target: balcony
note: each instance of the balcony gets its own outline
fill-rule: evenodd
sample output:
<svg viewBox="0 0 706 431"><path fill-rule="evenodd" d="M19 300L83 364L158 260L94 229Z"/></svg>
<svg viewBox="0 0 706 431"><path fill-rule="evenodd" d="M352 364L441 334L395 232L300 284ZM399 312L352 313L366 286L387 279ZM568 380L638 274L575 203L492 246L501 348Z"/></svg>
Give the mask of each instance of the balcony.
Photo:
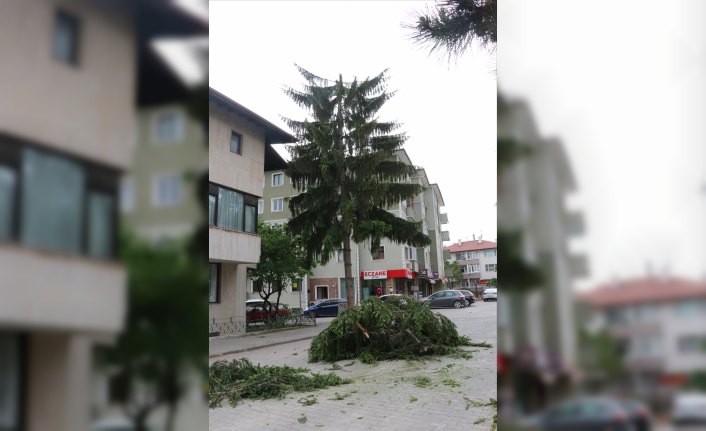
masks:
<svg viewBox="0 0 706 431"><path fill-rule="evenodd" d="M588 265L588 260L586 255L580 254L577 254L569 256L569 264L571 275L575 278L583 278L589 276Z"/></svg>
<svg viewBox="0 0 706 431"><path fill-rule="evenodd" d="M441 213L440 215L439 213L439 218L440 224L448 224L448 214L446 213Z"/></svg>
<svg viewBox="0 0 706 431"><path fill-rule="evenodd" d="M258 235L250 233L228 230L212 226L209 226L209 260L216 262L224 262L250 264L258 263L260 258L261 244L261 239Z"/></svg>
<svg viewBox="0 0 706 431"><path fill-rule="evenodd" d="M441 233L441 237L442 241L450 241L450 236L449 231L442 231Z"/></svg>
<svg viewBox="0 0 706 431"><path fill-rule="evenodd" d="M585 223L583 213L576 211L572 211L564 214L564 221L566 233L569 237L574 237L581 236L585 234Z"/></svg>
<svg viewBox="0 0 706 431"><path fill-rule="evenodd" d="M3 275L3 280L0 284L0 325L28 329L89 332L99 334L113 334L122 329L126 312L126 271L121 264L90 258L35 250L12 244L2 244L0 248L0 271Z"/></svg>

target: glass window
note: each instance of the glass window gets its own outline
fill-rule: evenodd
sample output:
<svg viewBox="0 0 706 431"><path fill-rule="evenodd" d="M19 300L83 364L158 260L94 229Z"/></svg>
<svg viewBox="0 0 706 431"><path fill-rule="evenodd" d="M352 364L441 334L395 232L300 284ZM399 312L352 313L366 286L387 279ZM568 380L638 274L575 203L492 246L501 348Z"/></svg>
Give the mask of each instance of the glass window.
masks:
<svg viewBox="0 0 706 431"><path fill-rule="evenodd" d="M82 231L84 226L83 207L85 175L81 165L67 158L42 152L31 148L25 148L23 152L22 165L22 180L21 207L22 221L20 232L21 243L28 245L55 251L61 251L79 253L82 248Z"/></svg>
<svg viewBox="0 0 706 431"><path fill-rule="evenodd" d="M130 178L122 178L120 186L120 211L126 213L134 210L135 198L135 186L134 179Z"/></svg>
<svg viewBox="0 0 706 431"><path fill-rule="evenodd" d="M107 193L91 192L88 197L88 254L92 256L106 258L113 256L114 245L113 241L114 237L114 198Z"/></svg>
<svg viewBox="0 0 706 431"><path fill-rule="evenodd" d="M21 387L20 376L23 374L21 361L20 340L18 335L10 334L0 334L0 383L0 423L0 430L6 430L10 431L19 430L20 422L19 416L21 399Z"/></svg>
<svg viewBox="0 0 706 431"><path fill-rule="evenodd" d="M254 233L256 232L256 221L257 217L256 212L256 207L247 205L245 207L245 226L244 230L247 232Z"/></svg>
<svg viewBox="0 0 706 431"><path fill-rule="evenodd" d="M283 173L276 173L272 174L272 185L273 187L282 186L284 183L284 177Z"/></svg>
<svg viewBox="0 0 706 431"><path fill-rule="evenodd" d="M244 212L244 197L241 193L221 188L218 189L217 226L233 230L243 230Z"/></svg>
<svg viewBox="0 0 706 431"><path fill-rule="evenodd" d="M55 22L53 38L53 54L55 59L67 64L74 65L78 65L78 56L79 22L76 17L63 11L57 11L55 18Z"/></svg>
<svg viewBox="0 0 706 431"><path fill-rule="evenodd" d="M16 207L15 203L17 176L16 171L9 167L0 165L0 240L12 239L13 235L14 211Z"/></svg>
<svg viewBox="0 0 706 431"><path fill-rule="evenodd" d="M485 267L485 271L494 272L496 271L496 264L486 264Z"/></svg>
<svg viewBox="0 0 706 431"><path fill-rule="evenodd" d="M163 207L176 206L180 204L182 200L182 179L180 174L163 174L161 175L156 175L154 180L153 199L154 206L159 207Z"/></svg>
<svg viewBox="0 0 706 431"><path fill-rule="evenodd" d="M490 249L492 250L485 250L484 252L484 256L487 257L495 257L497 254L495 249Z"/></svg>
<svg viewBox="0 0 706 431"><path fill-rule="evenodd" d="M258 214L263 214L264 212L264 199L258 199Z"/></svg>
<svg viewBox="0 0 706 431"><path fill-rule="evenodd" d="M679 302L675 304L675 311L677 315L682 318L689 318L696 317L700 315L704 312L704 307L702 302L697 300L685 300Z"/></svg>
<svg viewBox="0 0 706 431"><path fill-rule="evenodd" d="M339 278L339 298L346 298L346 279L344 278Z"/></svg>
<svg viewBox="0 0 706 431"><path fill-rule="evenodd" d="M385 259L385 248L384 246L380 246L377 253L373 255L373 260L380 260Z"/></svg>
<svg viewBox="0 0 706 431"><path fill-rule="evenodd" d="M239 134L233 131L231 134L230 149L231 152L235 154L242 155L242 135Z"/></svg>
<svg viewBox="0 0 706 431"><path fill-rule="evenodd" d="M214 225L216 224L216 203L217 199L215 195L213 195L209 194L208 199L209 211L208 215L208 219L209 225L213 226Z"/></svg>
<svg viewBox="0 0 706 431"><path fill-rule="evenodd" d="M219 302L219 264L215 263L210 263L209 284L209 303L215 303Z"/></svg>
<svg viewBox="0 0 706 431"><path fill-rule="evenodd" d="M344 261L344 254L343 250L339 249L336 253L338 263Z"/></svg>
<svg viewBox="0 0 706 431"><path fill-rule="evenodd" d="M162 112L157 114L155 120L155 139L156 143L171 143L181 141L183 138L183 130L184 126L183 121L183 117L181 113L177 111L169 111L167 112Z"/></svg>
<svg viewBox="0 0 706 431"><path fill-rule="evenodd" d="M273 198L271 202L271 211L274 212L282 212L283 210L283 198Z"/></svg>

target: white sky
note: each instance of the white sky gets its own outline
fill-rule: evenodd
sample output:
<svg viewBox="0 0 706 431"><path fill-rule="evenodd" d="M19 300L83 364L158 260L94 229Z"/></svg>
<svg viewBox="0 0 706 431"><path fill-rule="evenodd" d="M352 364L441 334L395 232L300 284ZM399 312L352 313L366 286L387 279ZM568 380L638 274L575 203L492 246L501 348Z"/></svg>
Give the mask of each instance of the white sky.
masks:
<svg viewBox="0 0 706 431"><path fill-rule="evenodd" d="M706 194L698 192L706 181L706 32L703 25L706 14L706 2L696 0L675 2L653 1L542 1L502 0L499 7L498 84L509 94L527 99L531 105L540 130L544 135L560 137L567 148L579 185L579 195L571 199L570 206L582 208L587 220L587 236L573 247L587 252L592 277L579 283L579 288L590 287L599 282L645 274L650 263L656 274L668 267L671 274L700 278L706 270Z"/></svg>
<svg viewBox="0 0 706 431"><path fill-rule="evenodd" d="M321 76L335 80L340 72L345 80L374 76L389 67L388 89L398 91L382 111L382 119L399 121L410 138L404 146L413 163L424 168L431 183L438 183L445 201L449 222L445 227L452 241L467 239L482 232L485 239L494 240L496 236L496 81L494 56L478 48L468 52L461 58L450 63L436 54L429 56L427 48L414 45L410 39L410 31L401 27L402 22L411 22L412 11L423 11L428 2L338 1L323 2L279 1L250 2L244 1L209 1L209 82L212 87L287 130L279 115L302 120L305 113L281 92L284 85L298 88L304 83L293 63Z"/></svg>

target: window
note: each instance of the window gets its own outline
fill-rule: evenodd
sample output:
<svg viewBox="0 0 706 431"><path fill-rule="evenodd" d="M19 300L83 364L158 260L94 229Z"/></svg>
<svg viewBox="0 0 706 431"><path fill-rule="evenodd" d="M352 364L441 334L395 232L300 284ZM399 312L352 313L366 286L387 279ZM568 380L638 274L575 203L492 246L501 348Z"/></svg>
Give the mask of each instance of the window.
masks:
<svg viewBox="0 0 706 431"><path fill-rule="evenodd" d="M135 202L135 184L134 179L130 178L122 178L120 185L120 208L121 212L126 213L130 212L134 210Z"/></svg>
<svg viewBox="0 0 706 431"><path fill-rule="evenodd" d="M474 259L478 258L478 252L476 251L466 252L466 258L469 259Z"/></svg>
<svg viewBox="0 0 706 431"><path fill-rule="evenodd" d="M0 165L0 240L6 240L12 238L14 227L14 216L16 205L15 201L17 193L17 173L12 167Z"/></svg>
<svg viewBox="0 0 706 431"><path fill-rule="evenodd" d="M700 301L694 300L685 300L679 302L675 304L675 314L681 318L691 318L699 316L704 312L704 305Z"/></svg>
<svg viewBox="0 0 706 431"><path fill-rule="evenodd" d="M113 242L114 234L112 230L115 225L113 220L114 210L114 200L112 196L106 193L96 192L89 192L88 197L88 254L92 256L106 258L112 255L114 246Z"/></svg>
<svg viewBox="0 0 706 431"><path fill-rule="evenodd" d="M180 174L159 174L154 176L153 183L153 191L152 202L155 207L170 207L179 205L182 200L182 179Z"/></svg>
<svg viewBox="0 0 706 431"><path fill-rule="evenodd" d="M706 337L699 335L689 335L687 336L682 336L677 340L679 352L684 353L697 353L706 354Z"/></svg>
<svg viewBox="0 0 706 431"><path fill-rule="evenodd" d="M316 291L316 299L328 299L328 286L326 285L320 285L315 287Z"/></svg>
<svg viewBox="0 0 706 431"><path fill-rule="evenodd" d="M79 21L77 17L64 11L58 11L55 16L55 21L53 37L53 55L55 59L66 64L74 66L78 65L79 37Z"/></svg>
<svg viewBox="0 0 706 431"><path fill-rule="evenodd" d="M210 268L209 269L209 303L218 303L220 300L219 288L220 288L219 272L220 266L218 263L209 263Z"/></svg>
<svg viewBox="0 0 706 431"><path fill-rule="evenodd" d="M495 249L490 249L488 250L484 250L484 257L493 257L497 256L497 250Z"/></svg>
<svg viewBox="0 0 706 431"><path fill-rule="evenodd" d="M344 251L341 249L340 249L336 251L337 262L341 262L344 261Z"/></svg>
<svg viewBox="0 0 706 431"><path fill-rule="evenodd" d="M172 110L170 111L164 111L156 114L154 128L154 139L157 144L174 143L183 140L184 128L182 112Z"/></svg>
<svg viewBox="0 0 706 431"><path fill-rule="evenodd" d="M373 254L373 260L381 260L385 259L385 248L384 246L380 246L377 252L378 253Z"/></svg>
<svg viewBox="0 0 706 431"><path fill-rule="evenodd" d="M473 265L469 265L470 270L468 271L471 273L479 273L480 271L480 265L478 264L471 264Z"/></svg>
<svg viewBox="0 0 706 431"><path fill-rule="evenodd" d="M272 187L276 187L281 186L284 184L284 174L282 173L273 173L272 176Z"/></svg>
<svg viewBox="0 0 706 431"><path fill-rule="evenodd" d="M343 278L339 278L339 298L347 298L346 287L346 279L342 277Z"/></svg>
<svg viewBox="0 0 706 431"><path fill-rule="evenodd" d="M0 379L3 383L0 386L0 429L12 431L20 429L20 416L22 400L21 381L22 371L22 343L19 335L10 333L0 333L0 374Z"/></svg>
<svg viewBox="0 0 706 431"><path fill-rule="evenodd" d="M271 211L274 212L282 212L283 210L283 198L273 198L271 201Z"/></svg>
<svg viewBox="0 0 706 431"><path fill-rule="evenodd" d="M492 272L496 272L497 270L497 264L486 264L485 267L485 271Z"/></svg>
<svg viewBox="0 0 706 431"><path fill-rule="evenodd" d="M209 225L235 231L243 231L252 233L256 233L257 219L257 197L225 188L212 183L209 186Z"/></svg>
<svg viewBox="0 0 706 431"><path fill-rule="evenodd" d="M230 147L230 152L235 154L242 155L242 135L239 134L233 131L231 134Z"/></svg>
<svg viewBox="0 0 706 431"><path fill-rule="evenodd" d="M264 212L264 199L258 199L258 214L263 214Z"/></svg>

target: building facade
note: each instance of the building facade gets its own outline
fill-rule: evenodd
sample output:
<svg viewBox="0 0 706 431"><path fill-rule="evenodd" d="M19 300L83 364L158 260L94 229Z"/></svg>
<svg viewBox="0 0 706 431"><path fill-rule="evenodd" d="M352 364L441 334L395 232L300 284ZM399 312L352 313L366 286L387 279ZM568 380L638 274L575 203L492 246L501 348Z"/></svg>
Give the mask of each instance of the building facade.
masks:
<svg viewBox="0 0 706 431"><path fill-rule="evenodd" d="M351 252L354 277L354 286L356 302L378 294L400 293L412 295L429 294L433 285L442 286L439 274L443 274L443 247L442 242L447 232L441 230L448 217L439 211L444 202L437 184L429 185L424 169L418 169L416 174L408 179L423 185L424 190L416 196L402 201L387 210L398 216L421 222L423 232L433 240L430 246L420 248L399 244L383 239L378 250L371 252L369 244L353 243ZM294 307L303 307L326 299L346 297L346 289L343 256L343 251L339 250L326 264L315 267L312 274L296 285L287 287L282 296L282 302ZM283 168L265 173L265 190L258 206L261 219L267 223L284 225L291 217L287 199L297 193ZM397 152L398 160L413 165L404 149ZM256 297L257 293L253 292L251 283L249 296Z"/></svg>
<svg viewBox="0 0 706 431"><path fill-rule="evenodd" d="M0 103L0 270L3 280L0 284L0 428L8 430L87 430L90 422L90 388L94 346L111 341L123 327L126 310L126 270L117 260L117 199L120 174L129 167L135 134L136 40L134 15L119 2L100 2L44 0L28 2L16 1L0 2L0 53L3 59L3 76L0 87L4 103Z"/></svg>
<svg viewBox="0 0 706 431"><path fill-rule="evenodd" d="M584 324L593 331L607 329L617 342L624 366L630 376L629 387L643 397L658 393L670 388L673 382L684 382L692 372L706 370L706 283L667 276L650 276L603 284L581 294L578 303L588 309Z"/></svg>
<svg viewBox="0 0 706 431"><path fill-rule="evenodd" d="M233 100L210 88L209 93L209 187L208 195L209 211L209 264L210 270L209 293L209 320L212 327L210 332L218 332L215 328L220 324L234 324L228 332L245 333L247 268L259 262L261 241L256 232L258 217L258 202L262 197L266 170L282 169L287 165L271 146L275 143L293 143L296 138Z"/></svg>
<svg viewBox="0 0 706 431"><path fill-rule="evenodd" d="M450 262L456 262L460 267L463 274L463 281L461 286L474 292L478 296L482 293L483 289L489 285L492 280L498 278L497 267L497 246L496 242L480 239L462 242L461 240L444 249L450 256Z"/></svg>

